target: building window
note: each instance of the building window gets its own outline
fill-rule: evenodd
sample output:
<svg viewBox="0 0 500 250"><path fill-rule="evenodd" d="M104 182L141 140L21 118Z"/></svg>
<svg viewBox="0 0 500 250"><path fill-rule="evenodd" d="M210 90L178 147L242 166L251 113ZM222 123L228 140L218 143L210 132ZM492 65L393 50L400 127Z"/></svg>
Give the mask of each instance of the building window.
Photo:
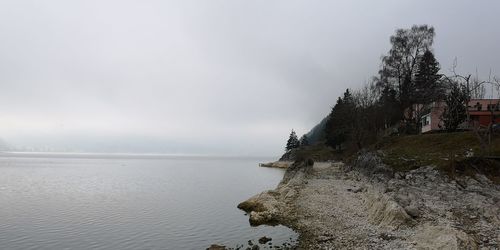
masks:
<svg viewBox="0 0 500 250"><path fill-rule="evenodd" d="M431 117L427 116L423 116L425 117L422 117L421 122L422 126L426 126L430 124L430 120L429 118Z"/></svg>
<svg viewBox="0 0 500 250"><path fill-rule="evenodd" d="M482 106L478 101L475 106L477 109L477 111L481 111L482 110Z"/></svg>

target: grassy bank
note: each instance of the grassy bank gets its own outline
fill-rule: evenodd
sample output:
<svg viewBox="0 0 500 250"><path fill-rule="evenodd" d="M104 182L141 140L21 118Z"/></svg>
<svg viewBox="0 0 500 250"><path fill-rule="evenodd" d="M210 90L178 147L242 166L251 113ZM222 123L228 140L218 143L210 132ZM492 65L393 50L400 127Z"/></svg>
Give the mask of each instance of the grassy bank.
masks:
<svg viewBox="0 0 500 250"><path fill-rule="evenodd" d="M486 175L496 182L500 184L500 159L493 159L500 156L500 136L493 137L489 150L485 151L481 149L480 143L476 135L472 132L457 132L455 133L445 133L399 136L387 137L372 145L367 149L379 152L384 163L396 171L407 171L418 168L422 166L432 165L445 172L450 175L461 174L470 174L474 172L480 172ZM315 145L299 149L295 153L296 159L305 159L310 158L316 161L333 160L345 160L352 159L356 154L356 150L339 152L329 147L322 145Z"/></svg>
<svg viewBox="0 0 500 250"><path fill-rule="evenodd" d="M486 175L496 182L500 184L500 161L493 159L500 156L500 138L497 136L493 138L489 150L483 151L476 135L471 132L457 132L455 133L447 133L416 135L393 137L386 138L374 146L376 150L380 150L382 159L385 164L397 171L408 171L422 166L433 165L450 175L463 174L471 174L476 172L480 172Z"/></svg>
<svg viewBox="0 0 500 250"><path fill-rule="evenodd" d="M375 149L383 151L384 155L383 159L386 164L390 165L397 170L409 170L424 165L435 165L440 167L448 165L451 160L460 161L472 156L500 156L500 138L494 138L492 142L491 152L482 152L479 141L476 136L471 132L458 132L456 133L446 133L434 134L414 135L386 138L381 142L375 145Z"/></svg>

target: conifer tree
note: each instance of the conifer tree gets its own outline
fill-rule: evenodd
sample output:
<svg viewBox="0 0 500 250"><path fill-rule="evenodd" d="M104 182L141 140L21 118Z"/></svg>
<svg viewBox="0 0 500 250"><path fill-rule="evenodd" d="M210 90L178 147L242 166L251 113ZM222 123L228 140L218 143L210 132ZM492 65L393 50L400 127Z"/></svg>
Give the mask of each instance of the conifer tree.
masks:
<svg viewBox="0 0 500 250"><path fill-rule="evenodd" d="M377 105L378 109L378 114L381 118L382 128L386 129L392 126L401 120L401 114L399 111L399 103L398 103L396 90L395 90L389 86L383 86Z"/></svg>
<svg viewBox="0 0 500 250"><path fill-rule="evenodd" d="M443 89L439 81L441 77L438 73L440 69L439 64L431 51L427 50L423 55L420 60L415 77L415 99L416 103L421 104L427 104L433 101L435 101L443 97Z"/></svg>
<svg viewBox="0 0 500 250"><path fill-rule="evenodd" d="M445 101L446 105L445 109L441 118L444 124L445 129L449 132L453 132L457 130L458 126L465 121L467 117L465 103L467 99L467 94L463 87L457 84L452 84L450 93L446 97Z"/></svg>
<svg viewBox="0 0 500 250"><path fill-rule="evenodd" d="M304 134L301 138L300 141L300 145L301 147L308 146L309 146L310 142L309 144L309 140L307 136L307 135Z"/></svg>
<svg viewBox="0 0 500 250"><path fill-rule="evenodd" d="M289 151L300 146L300 143L296 134L294 130L292 128L292 130L286 145L286 151Z"/></svg>
<svg viewBox="0 0 500 250"><path fill-rule="evenodd" d="M343 99L339 97L336 104L332 109L327 123L325 129L326 138L326 142L329 146L342 148L341 147L343 143L349 140L354 122L354 116L356 105L353 97L348 88L344 93Z"/></svg>

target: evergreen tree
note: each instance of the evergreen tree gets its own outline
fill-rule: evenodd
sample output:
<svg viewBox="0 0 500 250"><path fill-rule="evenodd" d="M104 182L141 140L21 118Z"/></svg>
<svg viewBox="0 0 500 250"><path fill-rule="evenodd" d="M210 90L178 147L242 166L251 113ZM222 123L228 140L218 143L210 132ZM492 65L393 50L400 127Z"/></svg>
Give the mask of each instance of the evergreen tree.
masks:
<svg viewBox="0 0 500 250"><path fill-rule="evenodd" d="M440 69L439 64L431 51L427 50L423 55L420 60L415 77L415 99L416 103L421 104L427 104L433 101L438 100L442 98L444 92L439 80L441 77L438 73Z"/></svg>
<svg viewBox="0 0 500 250"><path fill-rule="evenodd" d="M310 145L309 140L307 136L307 135L304 134L301 138L300 141L300 145L301 147L308 146Z"/></svg>
<svg viewBox="0 0 500 250"><path fill-rule="evenodd" d="M343 143L349 140L355 121L354 115L356 106L354 99L348 88L344 94L343 98L339 97L336 104L333 108L329 116L329 119L325 128L326 140L327 145L334 147L338 147L341 149Z"/></svg>
<svg viewBox="0 0 500 250"><path fill-rule="evenodd" d="M378 101L378 114L381 118L382 128L386 129L394 125L402 119L401 115L399 105L397 98L397 94L396 90L389 86L384 86L381 91L381 95Z"/></svg>
<svg viewBox="0 0 500 250"><path fill-rule="evenodd" d="M343 99L339 96L335 105L332 109L328 117L328 120L326 124L325 129L326 144L330 146L335 147L339 145L343 142L345 138L342 138L342 134L339 129L338 118L339 114L339 110L342 108L343 104Z"/></svg>
<svg viewBox="0 0 500 250"><path fill-rule="evenodd" d="M415 76L415 88L414 101L416 105L413 111L412 123L416 126L417 132L421 130L421 120L422 116L428 109L428 105L434 101L444 100L444 89L440 80L441 76L438 74L440 69L439 64L430 50L426 50L420 59Z"/></svg>
<svg viewBox="0 0 500 250"><path fill-rule="evenodd" d="M467 116L466 113L466 107L464 104L467 99L467 94L463 87L462 87L457 84L452 84L450 93L445 98L446 105L445 109L441 118L444 124L445 129L449 132L453 132L457 130L458 126L465 121Z"/></svg>
<svg viewBox="0 0 500 250"><path fill-rule="evenodd" d="M296 134L294 130L292 128L292 130L286 145L286 151L288 151L292 149L297 148L300 146L300 143Z"/></svg>

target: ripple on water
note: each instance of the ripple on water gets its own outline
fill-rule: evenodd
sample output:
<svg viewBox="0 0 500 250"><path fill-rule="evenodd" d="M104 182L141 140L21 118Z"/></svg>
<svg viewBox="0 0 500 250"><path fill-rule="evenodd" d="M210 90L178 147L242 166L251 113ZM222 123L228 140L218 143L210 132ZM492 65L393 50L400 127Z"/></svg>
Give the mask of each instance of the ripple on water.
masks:
<svg viewBox="0 0 500 250"><path fill-rule="evenodd" d="M261 191L274 188L282 177L284 171L257 167L257 163L266 159L242 159L238 160L182 158L144 159L96 158L60 158L53 156L45 158L39 156L30 158L0 157L0 225L0 241L3 249L190 249L204 249L214 243L236 246L251 240L255 242L262 236L273 237L273 244L278 245L297 235L291 230L282 226L272 227L268 226L250 227L247 217L235 207L239 202Z"/></svg>

